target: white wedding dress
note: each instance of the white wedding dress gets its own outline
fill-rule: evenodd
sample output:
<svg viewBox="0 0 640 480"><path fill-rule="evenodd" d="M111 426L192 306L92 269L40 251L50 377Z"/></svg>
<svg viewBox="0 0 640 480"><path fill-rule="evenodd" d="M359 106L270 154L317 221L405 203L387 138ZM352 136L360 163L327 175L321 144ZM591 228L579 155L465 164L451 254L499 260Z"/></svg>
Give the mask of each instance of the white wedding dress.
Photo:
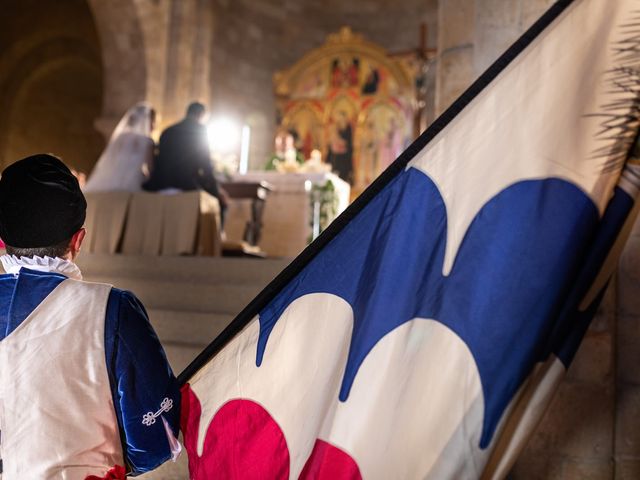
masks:
<svg viewBox="0 0 640 480"><path fill-rule="evenodd" d="M142 190L141 184L146 180L145 168L149 168L153 159L154 143L150 136L152 128L154 112L149 105L142 103L134 106L126 113L114 131L107 146L100 157L89 177L83 190L87 192L104 191L138 191Z"/></svg>

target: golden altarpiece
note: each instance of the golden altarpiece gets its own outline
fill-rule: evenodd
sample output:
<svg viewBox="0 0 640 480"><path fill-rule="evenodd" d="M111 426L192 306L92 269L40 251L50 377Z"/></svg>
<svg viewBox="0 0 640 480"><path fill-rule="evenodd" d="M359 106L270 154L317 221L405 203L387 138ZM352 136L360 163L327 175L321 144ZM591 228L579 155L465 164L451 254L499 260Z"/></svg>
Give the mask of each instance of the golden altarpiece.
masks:
<svg viewBox="0 0 640 480"><path fill-rule="evenodd" d="M324 45L307 53L295 65L273 76L279 117L278 135L293 134L296 148L307 160L313 150L320 150L324 161L331 164L333 170L352 185L352 196L358 194L368 185L399 155L415 136L417 128L415 123L420 106L416 85L425 59L418 49L407 54L390 55L382 48L353 33L347 26L337 33L330 35Z"/></svg>

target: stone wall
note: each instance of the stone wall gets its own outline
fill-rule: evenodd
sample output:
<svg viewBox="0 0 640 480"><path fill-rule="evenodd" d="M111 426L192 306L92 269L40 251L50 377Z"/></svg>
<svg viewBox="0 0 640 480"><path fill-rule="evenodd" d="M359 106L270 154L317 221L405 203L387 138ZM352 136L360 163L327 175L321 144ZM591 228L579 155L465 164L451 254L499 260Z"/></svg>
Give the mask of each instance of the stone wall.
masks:
<svg viewBox="0 0 640 480"><path fill-rule="evenodd" d="M474 62L475 2L467 0L440 0L438 14L438 25L439 25L437 45L438 52L437 63L435 102L436 113L440 114L471 84L476 77L474 69Z"/></svg>
<svg viewBox="0 0 640 480"><path fill-rule="evenodd" d="M553 0L440 0L438 11L438 58L436 92L436 111L441 113L494 61L555 1Z"/></svg>
<svg viewBox="0 0 640 480"><path fill-rule="evenodd" d="M44 151L59 154L71 165L81 169L91 168L105 143L93 126L93 121L99 114L102 101L103 75L100 46L90 11L83 0L44 3L33 0L25 0L20 2L0 1L0 121L0 167L29 154Z"/></svg>
<svg viewBox="0 0 640 480"><path fill-rule="evenodd" d="M640 355L640 296L637 289L640 284L640 221L635 224L622 256L617 275L616 299L617 303L614 336L615 351L612 359L615 366L615 423L613 427L614 455L616 480L628 480L640 478Z"/></svg>

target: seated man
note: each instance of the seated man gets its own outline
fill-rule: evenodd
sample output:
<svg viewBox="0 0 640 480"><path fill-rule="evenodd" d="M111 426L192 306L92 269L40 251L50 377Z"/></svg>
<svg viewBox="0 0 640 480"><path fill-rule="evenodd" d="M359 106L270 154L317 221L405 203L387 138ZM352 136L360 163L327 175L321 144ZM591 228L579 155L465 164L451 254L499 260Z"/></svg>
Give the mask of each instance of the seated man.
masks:
<svg viewBox="0 0 640 480"><path fill-rule="evenodd" d="M0 258L7 274L0 275L0 374L1 476L3 480L24 479L68 479L125 478L127 469L134 474L151 470L179 453L180 447L176 440L179 422L179 389L161 346L148 320L144 307L132 293L116 289L109 285L85 282L74 262L85 236L84 224L86 202L76 179L65 165L53 156L41 154L26 158L6 168L0 179L0 236L6 244L7 254Z"/></svg>
<svg viewBox="0 0 640 480"><path fill-rule="evenodd" d="M167 128L161 135L158 147L158 155L151 171L149 180L143 185L144 190L153 191L174 188L186 191L203 190L217 198L220 204L222 221L224 221L224 215L227 205L225 193L219 188L213 172L207 135L206 128L202 123L206 115L205 106L196 102L189 105L185 119L178 123Z"/></svg>

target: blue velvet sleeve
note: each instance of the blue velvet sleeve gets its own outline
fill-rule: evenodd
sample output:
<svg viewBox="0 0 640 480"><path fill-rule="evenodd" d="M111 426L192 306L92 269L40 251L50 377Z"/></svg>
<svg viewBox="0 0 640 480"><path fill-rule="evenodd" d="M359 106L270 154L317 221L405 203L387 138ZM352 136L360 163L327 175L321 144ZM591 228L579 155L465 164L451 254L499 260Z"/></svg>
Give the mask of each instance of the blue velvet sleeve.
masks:
<svg viewBox="0 0 640 480"><path fill-rule="evenodd" d="M109 297L105 322L105 351L112 395L120 429L123 451L132 475L143 473L152 470L170 458L171 451L162 417L166 420L177 438L179 427L180 397L179 388L159 341L149 322L147 314L141 302L130 292L113 289Z"/></svg>

